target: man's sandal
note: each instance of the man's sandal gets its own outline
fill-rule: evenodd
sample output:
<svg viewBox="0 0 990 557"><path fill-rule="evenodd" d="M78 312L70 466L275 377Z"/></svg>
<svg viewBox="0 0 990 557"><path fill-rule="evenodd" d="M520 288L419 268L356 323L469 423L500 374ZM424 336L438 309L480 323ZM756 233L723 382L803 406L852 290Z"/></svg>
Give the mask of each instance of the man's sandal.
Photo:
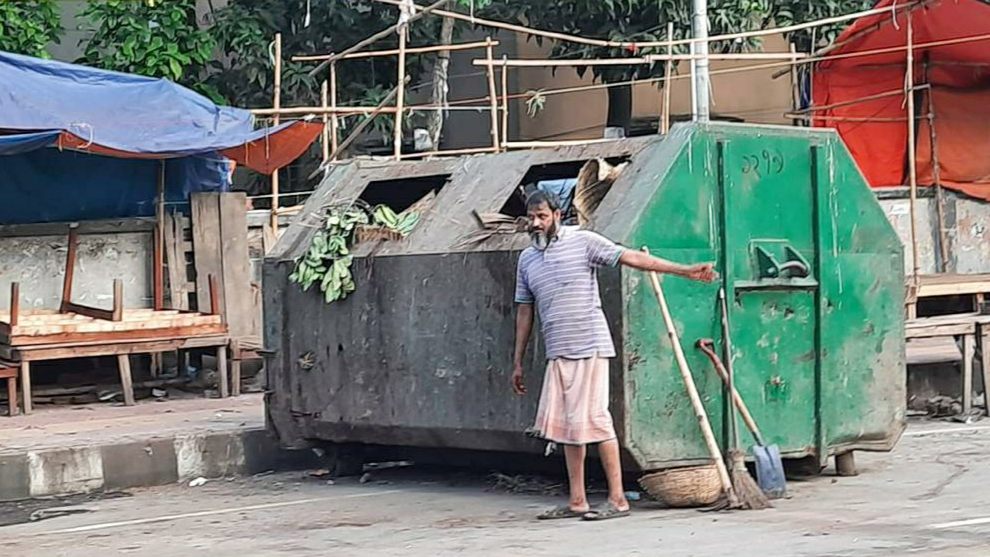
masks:
<svg viewBox="0 0 990 557"><path fill-rule="evenodd" d="M630 509L620 510L610 503L606 503L593 508L593 509L581 516L584 520L593 521L604 520L628 516L630 513Z"/></svg>
<svg viewBox="0 0 990 557"><path fill-rule="evenodd" d="M582 518L588 513L575 511L566 506L560 506L541 513L537 518L541 520L567 519L572 518Z"/></svg>

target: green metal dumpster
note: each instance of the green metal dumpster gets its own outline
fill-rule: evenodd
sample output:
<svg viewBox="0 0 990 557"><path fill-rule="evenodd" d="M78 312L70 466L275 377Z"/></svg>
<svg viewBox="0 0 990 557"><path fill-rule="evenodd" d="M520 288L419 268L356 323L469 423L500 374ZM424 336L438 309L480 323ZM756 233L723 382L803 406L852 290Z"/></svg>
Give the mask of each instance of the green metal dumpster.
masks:
<svg viewBox="0 0 990 557"><path fill-rule="evenodd" d="M668 135L571 147L418 162L386 163L353 162L332 171L264 262L265 343L268 350L267 422L285 447L318 442L538 452L543 444L522 434L534 417L544 361L539 335L530 346L527 376L531 394L521 400L510 393L515 260L528 241L526 234L496 234L479 242L476 213L520 212L519 185L540 178L560 178L592 159L629 162L591 216L588 226L621 244L680 262L716 261L721 283L701 284L667 276L663 286L691 368L712 421L724 441L726 400L720 380L692 343L699 338L721 339L716 291L723 285L728 295L736 385L769 442L779 445L785 458L812 458L822 465L828 456L858 450L890 450L903 431L905 398L902 246L838 136L829 131L730 124L676 125ZM628 465L645 471L706 462L707 456L646 276L632 269L606 269L599 274L603 306L619 352L611 364L611 407ZM432 187L436 194L412 233L404 240L356 246L353 268L357 289L347 299L329 304L287 280L296 259L307 250L321 206L360 198L406 206Z"/></svg>

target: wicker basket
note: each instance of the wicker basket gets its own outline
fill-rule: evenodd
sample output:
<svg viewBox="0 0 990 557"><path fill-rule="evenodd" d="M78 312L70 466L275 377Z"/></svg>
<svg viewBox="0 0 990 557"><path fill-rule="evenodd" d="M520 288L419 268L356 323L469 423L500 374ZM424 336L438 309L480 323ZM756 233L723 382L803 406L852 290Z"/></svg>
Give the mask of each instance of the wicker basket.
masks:
<svg viewBox="0 0 990 557"><path fill-rule="evenodd" d="M720 498L722 487L718 473L714 464L672 469L645 475L639 479L640 485L647 493L673 507L696 507L712 505Z"/></svg>

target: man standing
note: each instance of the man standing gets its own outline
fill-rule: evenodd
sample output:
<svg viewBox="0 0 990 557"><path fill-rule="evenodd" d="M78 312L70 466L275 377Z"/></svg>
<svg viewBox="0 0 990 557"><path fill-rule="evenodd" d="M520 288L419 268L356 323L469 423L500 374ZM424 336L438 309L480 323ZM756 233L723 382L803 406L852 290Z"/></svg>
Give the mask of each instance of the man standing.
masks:
<svg viewBox="0 0 990 557"><path fill-rule="evenodd" d="M630 507L624 496L618 443L609 409L609 359L616 355L611 336L601 305L596 267L622 264L641 270L673 274L709 283L716 277L712 264L680 265L651 256L644 252L625 249L595 233L561 225L561 212L556 198L543 192L534 192L526 202L533 246L523 251L518 262L515 296L516 307L514 360L511 387L517 395L524 395L523 361L533 324L535 302L539 313L546 350L547 366L535 424L536 431L545 439L564 446L570 493L569 504L545 512L538 518L549 519L583 517L589 521L626 516ZM587 444L597 444L608 482L608 498L605 504L591 508L586 497L584 477L584 464Z"/></svg>

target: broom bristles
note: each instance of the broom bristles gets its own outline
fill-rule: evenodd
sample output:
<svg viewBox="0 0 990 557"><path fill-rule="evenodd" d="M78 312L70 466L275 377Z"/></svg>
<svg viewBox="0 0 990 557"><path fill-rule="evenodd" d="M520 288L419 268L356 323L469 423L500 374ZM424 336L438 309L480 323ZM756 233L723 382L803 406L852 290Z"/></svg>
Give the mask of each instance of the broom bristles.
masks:
<svg viewBox="0 0 990 557"><path fill-rule="evenodd" d="M738 451L731 451L731 457L730 478L735 492L739 501L739 508L753 510L772 508L772 504L752 477L746 467L742 453Z"/></svg>

